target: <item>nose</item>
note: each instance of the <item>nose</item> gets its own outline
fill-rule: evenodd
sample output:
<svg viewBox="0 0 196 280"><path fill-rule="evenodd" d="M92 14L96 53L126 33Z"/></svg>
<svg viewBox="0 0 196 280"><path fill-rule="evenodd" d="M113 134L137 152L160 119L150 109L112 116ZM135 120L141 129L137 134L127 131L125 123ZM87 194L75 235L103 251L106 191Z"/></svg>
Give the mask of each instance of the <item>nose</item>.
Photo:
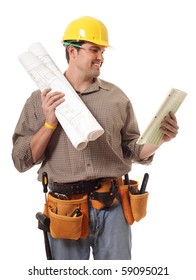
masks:
<svg viewBox="0 0 196 280"><path fill-rule="evenodd" d="M101 61L102 63L104 60L103 51L101 50L100 49L97 53L97 59Z"/></svg>

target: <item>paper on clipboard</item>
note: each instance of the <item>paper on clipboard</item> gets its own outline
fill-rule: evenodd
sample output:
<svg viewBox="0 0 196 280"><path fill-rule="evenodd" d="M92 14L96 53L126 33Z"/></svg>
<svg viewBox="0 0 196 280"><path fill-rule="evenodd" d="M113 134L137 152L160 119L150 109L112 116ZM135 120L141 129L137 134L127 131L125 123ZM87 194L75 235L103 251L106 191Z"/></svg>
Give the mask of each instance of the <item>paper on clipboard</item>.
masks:
<svg viewBox="0 0 196 280"><path fill-rule="evenodd" d="M187 95L187 93L183 91L176 89L171 89L168 96L166 98L162 104L160 108L139 139L138 138L137 144L142 144L149 143L158 145L160 144L164 134L163 133L160 129L160 126L162 121L167 114L171 111L174 113L176 113L178 109L181 105Z"/></svg>

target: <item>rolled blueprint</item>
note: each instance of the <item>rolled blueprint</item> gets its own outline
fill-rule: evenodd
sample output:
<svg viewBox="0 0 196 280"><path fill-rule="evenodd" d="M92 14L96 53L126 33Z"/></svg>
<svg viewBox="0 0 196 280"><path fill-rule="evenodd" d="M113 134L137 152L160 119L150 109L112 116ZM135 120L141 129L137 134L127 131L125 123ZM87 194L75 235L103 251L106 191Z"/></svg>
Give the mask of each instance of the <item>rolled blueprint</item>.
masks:
<svg viewBox="0 0 196 280"><path fill-rule="evenodd" d="M41 44L37 43L30 47L28 52L24 52L19 56L19 60L25 69L34 81L40 90L42 91L47 88L51 88L53 92L54 91L60 91L65 93L65 101L57 107L55 113L60 123L73 145L76 149L80 150L84 149L87 145L89 141L94 141L104 133L103 129L82 101L75 91L71 85L57 67Z"/></svg>
<svg viewBox="0 0 196 280"><path fill-rule="evenodd" d="M29 52L33 54L54 73L59 79L66 83L68 87L69 87L73 90L74 90L70 83L67 80L55 63L50 56L46 50L40 42L36 42L36 43L31 44L28 49Z"/></svg>

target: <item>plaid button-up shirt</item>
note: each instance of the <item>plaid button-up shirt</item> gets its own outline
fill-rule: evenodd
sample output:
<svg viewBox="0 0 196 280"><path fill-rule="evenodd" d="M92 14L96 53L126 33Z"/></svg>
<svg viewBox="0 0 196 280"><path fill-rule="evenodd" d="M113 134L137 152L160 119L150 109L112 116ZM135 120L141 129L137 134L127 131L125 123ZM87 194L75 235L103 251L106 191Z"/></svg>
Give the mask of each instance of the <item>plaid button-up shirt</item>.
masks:
<svg viewBox="0 0 196 280"><path fill-rule="evenodd" d="M41 180L41 175L43 171L47 171L50 182L74 182L82 180L89 180L98 178L119 177L127 173L131 170L132 163L136 161L142 164L146 164L152 161L152 157L146 160L141 161L139 156L142 145L135 144L140 134L134 112L129 98L115 85L99 79L97 79L79 96L106 132L96 140L88 143L86 148L79 151L74 148L60 124L58 124L57 128L54 132L41 159L35 164L41 164L38 173L38 179ZM21 173L34 166L30 148L30 142L35 133L44 125L45 119L42 111L40 91L34 91L25 104L13 135L13 148L12 155L15 166Z"/></svg>

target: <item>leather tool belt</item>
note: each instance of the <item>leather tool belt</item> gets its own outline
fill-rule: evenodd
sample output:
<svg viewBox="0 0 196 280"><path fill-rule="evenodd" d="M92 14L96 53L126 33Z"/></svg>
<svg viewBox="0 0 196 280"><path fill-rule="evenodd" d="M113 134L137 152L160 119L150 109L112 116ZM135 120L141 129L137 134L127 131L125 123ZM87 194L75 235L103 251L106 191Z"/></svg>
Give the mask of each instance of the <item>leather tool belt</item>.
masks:
<svg viewBox="0 0 196 280"><path fill-rule="evenodd" d="M60 183L54 182L49 184L49 186L50 190L54 193L58 193L63 194L69 196L69 195L87 193L85 194L89 194L94 191L100 188L101 186L101 182L105 180L101 178L99 179L92 180L86 181L82 181L70 183Z"/></svg>
<svg viewBox="0 0 196 280"><path fill-rule="evenodd" d="M118 188L117 190L118 183L118 179L105 179L101 178L99 179L87 181L83 181L72 183L55 183L55 182L49 185L51 192L52 196L64 200L68 199L72 199L72 196L76 194L87 194L90 198L93 207L99 210L104 208L107 207L111 207L116 201L117 196L118 198Z"/></svg>
<svg viewBox="0 0 196 280"><path fill-rule="evenodd" d="M147 205L148 193L134 195L129 192L129 185L125 185L122 178L116 179L101 179L64 184L62 183L53 183L49 186L51 191L48 194L46 203L44 209L44 213L50 220L50 232L53 238L59 238L72 239L76 240L80 238L87 238L89 231L89 200L94 208L99 210L104 208L111 207L116 203L117 199L121 202L123 212L128 224L132 225L134 221L138 221L146 216L146 209ZM130 185L138 192L138 185L137 181L130 180Z"/></svg>

